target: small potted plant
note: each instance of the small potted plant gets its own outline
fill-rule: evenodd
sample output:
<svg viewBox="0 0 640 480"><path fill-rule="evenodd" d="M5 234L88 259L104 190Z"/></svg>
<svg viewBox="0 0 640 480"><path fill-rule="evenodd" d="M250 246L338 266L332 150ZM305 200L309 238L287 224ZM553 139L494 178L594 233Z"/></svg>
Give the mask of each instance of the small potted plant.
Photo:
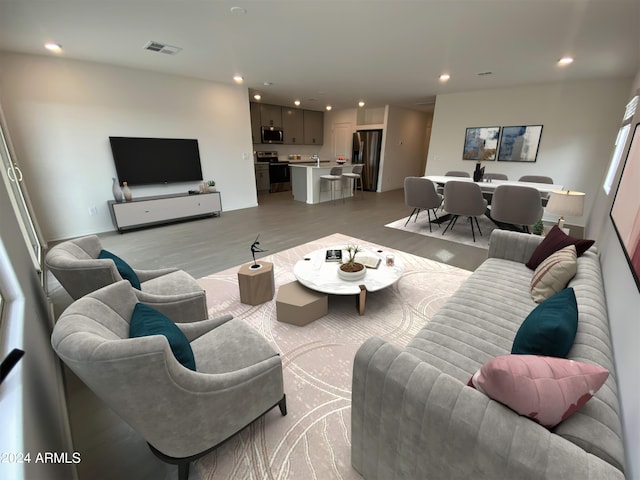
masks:
<svg viewBox="0 0 640 480"><path fill-rule="evenodd" d="M544 228L544 226L541 218L533 225L532 233L536 235L542 235Z"/></svg>
<svg viewBox="0 0 640 480"><path fill-rule="evenodd" d="M338 276L344 280L358 280L364 277L366 273L366 268L362 263L356 262L356 254L362 250L359 246L350 245L345 248L348 255L346 261L340 264L338 271Z"/></svg>
<svg viewBox="0 0 640 480"><path fill-rule="evenodd" d="M217 191L216 186L215 188L216 182L213 180L209 180L208 183L208 188L209 192L215 192Z"/></svg>

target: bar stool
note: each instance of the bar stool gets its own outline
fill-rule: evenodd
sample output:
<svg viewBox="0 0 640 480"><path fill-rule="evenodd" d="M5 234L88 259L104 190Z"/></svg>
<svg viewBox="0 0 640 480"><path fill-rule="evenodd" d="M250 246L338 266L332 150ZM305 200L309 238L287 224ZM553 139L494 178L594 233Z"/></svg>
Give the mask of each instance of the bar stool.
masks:
<svg viewBox="0 0 640 480"><path fill-rule="evenodd" d="M355 186L355 192L357 192L358 186L358 181L360 184L360 189L363 194L363 184L362 175L363 165L357 165L353 167L352 172L343 173L342 176L354 182L352 186L351 182L349 187L353 190Z"/></svg>
<svg viewBox="0 0 640 480"><path fill-rule="evenodd" d="M325 180L331 188L331 197L332 203L334 200L334 182L342 182L342 167L332 167L329 174L320 176L321 185L322 186L322 181ZM342 187L341 190L341 197L344 202L344 196L342 192ZM320 192L323 190L321 186Z"/></svg>

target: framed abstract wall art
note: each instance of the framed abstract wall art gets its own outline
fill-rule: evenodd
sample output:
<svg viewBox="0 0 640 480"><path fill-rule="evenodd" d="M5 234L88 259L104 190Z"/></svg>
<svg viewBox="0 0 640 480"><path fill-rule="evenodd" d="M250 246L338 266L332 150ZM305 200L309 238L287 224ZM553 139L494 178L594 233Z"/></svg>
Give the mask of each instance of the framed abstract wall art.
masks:
<svg viewBox="0 0 640 480"><path fill-rule="evenodd" d="M488 161L495 160L497 151L500 132L500 127L475 127L466 129L463 151L463 160Z"/></svg>
<svg viewBox="0 0 640 480"><path fill-rule="evenodd" d="M525 162L535 162L537 157L538 150L543 127L542 125L533 125L529 126L511 126L503 127L502 130L498 155L498 161Z"/></svg>
<svg viewBox="0 0 640 480"><path fill-rule="evenodd" d="M610 215L616 232L630 267L637 286L640 291L640 195L638 195L638 187L640 183L640 122L636 126L614 199Z"/></svg>

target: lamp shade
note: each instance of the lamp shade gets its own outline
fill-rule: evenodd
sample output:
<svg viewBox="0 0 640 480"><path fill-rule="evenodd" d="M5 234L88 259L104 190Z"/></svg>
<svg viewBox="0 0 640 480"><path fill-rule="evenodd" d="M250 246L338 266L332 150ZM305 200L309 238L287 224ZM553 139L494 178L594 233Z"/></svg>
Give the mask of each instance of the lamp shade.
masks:
<svg viewBox="0 0 640 480"><path fill-rule="evenodd" d="M577 217L583 215L585 193L574 191L562 190L551 191L545 210L548 213L570 217Z"/></svg>

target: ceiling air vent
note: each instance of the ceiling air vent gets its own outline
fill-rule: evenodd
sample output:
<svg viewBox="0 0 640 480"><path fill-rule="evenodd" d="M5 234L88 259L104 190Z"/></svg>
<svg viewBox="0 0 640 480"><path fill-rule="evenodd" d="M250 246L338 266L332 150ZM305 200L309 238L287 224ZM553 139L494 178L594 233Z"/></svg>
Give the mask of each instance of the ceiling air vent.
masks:
<svg viewBox="0 0 640 480"><path fill-rule="evenodd" d="M152 51L166 54L170 55L174 55L180 52L182 48L160 43L159 42L149 41L144 47L144 49Z"/></svg>

